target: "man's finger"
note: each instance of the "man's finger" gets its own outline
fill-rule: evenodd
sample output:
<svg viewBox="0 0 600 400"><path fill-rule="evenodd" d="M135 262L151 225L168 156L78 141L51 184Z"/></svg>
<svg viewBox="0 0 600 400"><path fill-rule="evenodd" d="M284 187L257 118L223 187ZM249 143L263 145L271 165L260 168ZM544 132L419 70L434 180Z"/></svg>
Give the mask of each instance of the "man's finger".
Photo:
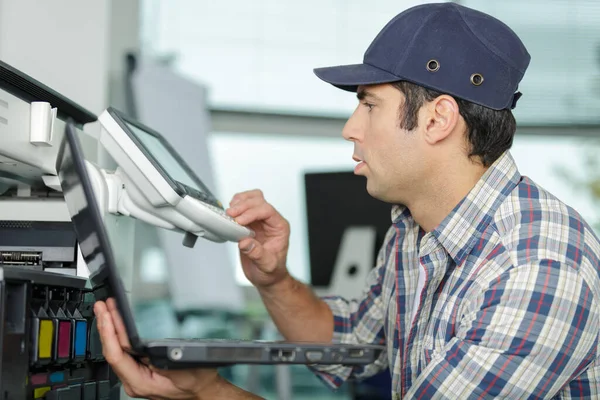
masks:
<svg viewBox="0 0 600 400"><path fill-rule="evenodd" d="M98 328L103 351L103 355L123 384L123 386L130 397L141 398L148 398L148 394L157 393L169 393L171 382L163 378L157 380L151 378L146 369L147 367L140 364L130 355L124 351L118 339L116 329L112 315L106 303L98 301L94 308L98 322ZM112 308L116 306L113 300ZM167 394L165 398L172 397Z"/></svg>
<svg viewBox="0 0 600 400"><path fill-rule="evenodd" d="M245 226L250 224L254 222L263 220L266 222L274 216L276 215L275 209L269 204L265 202L257 207L251 208L240 214L235 219L238 223Z"/></svg>
<svg viewBox="0 0 600 400"><path fill-rule="evenodd" d="M262 191L258 189L253 189L255 190L251 190L243 192L238 193L233 196L231 202L230 200L230 205L232 206L243 200L256 197L265 199Z"/></svg>
<svg viewBox="0 0 600 400"><path fill-rule="evenodd" d="M106 360L111 366L115 372L121 379L130 383L136 379L135 374L139 373L139 366L135 360L128 354L124 352L118 339L110 312L107 309L103 304L95 306L96 316L98 320L98 328L104 356Z"/></svg>
<svg viewBox="0 0 600 400"><path fill-rule="evenodd" d="M249 209L257 207L267 202L261 197L256 196L254 197L250 197L239 201L226 210L227 214L234 218L240 215Z"/></svg>
<svg viewBox="0 0 600 400"><path fill-rule="evenodd" d="M250 259L258 266L260 270L266 273L270 273L274 271L277 266L275 262L274 257L271 253L265 251L264 246L259 242L253 239L241 241L238 245L242 254Z"/></svg>
<svg viewBox="0 0 600 400"><path fill-rule="evenodd" d="M118 310L116 302L113 298L109 298L106 302L107 307L109 312L110 312L117 336L122 348L131 349L131 345L121 316Z"/></svg>
<svg viewBox="0 0 600 400"><path fill-rule="evenodd" d="M238 246L239 250L243 253L247 253L251 251L256 244L256 240L252 238L243 238L238 242Z"/></svg>
<svg viewBox="0 0 600 400"><path fill-rule="evenodd" d="M94 312L98 317L98 313L104 312L107 311L107 307L105 302L100 300L95 302L93 308Z"/></svg>

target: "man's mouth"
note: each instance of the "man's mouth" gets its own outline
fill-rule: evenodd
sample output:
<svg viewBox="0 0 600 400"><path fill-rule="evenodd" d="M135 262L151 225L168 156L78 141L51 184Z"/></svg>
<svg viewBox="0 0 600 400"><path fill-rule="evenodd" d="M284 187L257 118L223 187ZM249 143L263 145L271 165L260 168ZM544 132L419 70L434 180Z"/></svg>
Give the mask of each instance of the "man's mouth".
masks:
<svg viewBox="0 0 600 400"><path fill-rule="evenodd" d="M365 161L362 160L362 159L355 155L353 155L352 159L357 162L359 163L355 166L354 172L355 174L362 168L366 165Z"/></svg>

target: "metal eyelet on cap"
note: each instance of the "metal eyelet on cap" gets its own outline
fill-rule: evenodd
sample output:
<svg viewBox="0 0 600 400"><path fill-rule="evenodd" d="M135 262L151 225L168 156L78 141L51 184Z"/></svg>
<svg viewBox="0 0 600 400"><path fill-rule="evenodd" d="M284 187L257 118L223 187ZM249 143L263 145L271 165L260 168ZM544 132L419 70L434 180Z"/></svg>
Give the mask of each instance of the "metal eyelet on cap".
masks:
<svg viewBox="0 0 600 400"><path fill-rule="evenodd" d="M475 73L471 75L470 80L472 84L476 86L480 86L483 83L484 79L482 75L478 73Z"/></svg>
<svg viewBox="0 0 600 400"><path fill-rule="evenodd" d="M431 72L435 72L439 70L440 68L440 64L437 60L433 59L431 60L429 60L426 65L427 70Z"/></svg>

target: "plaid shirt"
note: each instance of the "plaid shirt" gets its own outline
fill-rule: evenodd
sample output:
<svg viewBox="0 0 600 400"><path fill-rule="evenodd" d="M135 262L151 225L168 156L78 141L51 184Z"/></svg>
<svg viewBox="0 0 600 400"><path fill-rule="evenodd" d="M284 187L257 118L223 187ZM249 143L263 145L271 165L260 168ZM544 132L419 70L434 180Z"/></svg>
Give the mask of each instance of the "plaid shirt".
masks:
<svg viewBox="0 0 600 400"><path fill-rule="evenodd" d="M333 297L324 298L334 314L334 341L348 343L369 343L386 344L386 349L375 363L364 367L320 366L312 367L320 378L335 388L349 378L365 378L389 367L392 377L392 391L394 399L479 399L497 397L509 399L540 398L572 399L600 399L600 361L599 354L600 314L600 243L592 230L575 211L519 173L511 155L507 152L492 165L476 185L434 231L426 233L417 225L406 208L394 206L392 212L393 222L361 298L355 302ZM425 272L425 283L421 292L416 294L420 268ZM418 305L413 321L414 304Z"/></svg>

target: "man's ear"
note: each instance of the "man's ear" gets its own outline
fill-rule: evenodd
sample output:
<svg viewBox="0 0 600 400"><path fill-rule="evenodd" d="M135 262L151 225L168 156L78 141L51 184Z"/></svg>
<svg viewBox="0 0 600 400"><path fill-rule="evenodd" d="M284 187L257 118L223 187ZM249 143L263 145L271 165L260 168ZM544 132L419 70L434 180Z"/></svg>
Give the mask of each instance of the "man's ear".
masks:
<svg viewBox="0 0 600 400"><path fill-rule="evenodd" d="M429 103L426 107L427 118L425 126L426 128L424 133L426 142L429 144L433 145L444 140L452 133L459 121L460 114L458 105L453 97L448 95L441 95Z"/></svg>

